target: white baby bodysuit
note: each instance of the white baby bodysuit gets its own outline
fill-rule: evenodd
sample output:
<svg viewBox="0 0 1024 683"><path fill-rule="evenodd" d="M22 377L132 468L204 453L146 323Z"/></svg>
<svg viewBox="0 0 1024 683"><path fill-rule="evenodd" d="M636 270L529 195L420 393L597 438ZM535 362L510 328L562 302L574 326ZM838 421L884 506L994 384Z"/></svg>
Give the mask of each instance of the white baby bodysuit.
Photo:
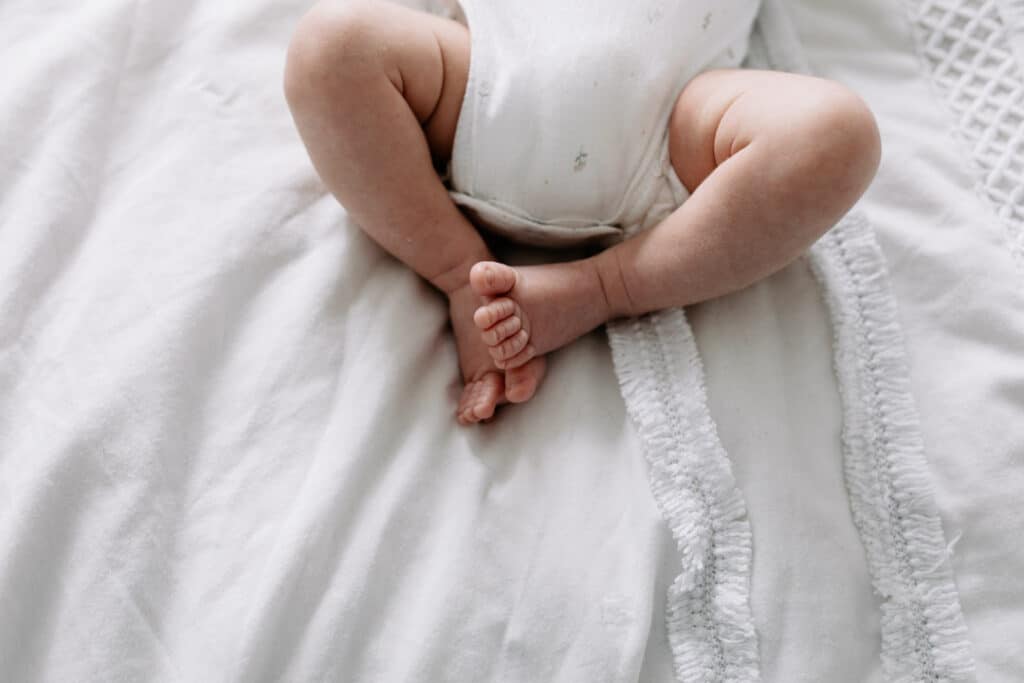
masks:
<svg viewBox="0 0 1024 683"><path fill-rule="evenodd" d="M470 74L457 128L450 169L452 199L486 226L517 241L543 245L565 245L596 241L609 244L650 223L652 212L667 213L687 196L668 160L667 122L678 94L691 78L710 67L737 67L744 57L759 0L461 0L471 35Z"/></svg>

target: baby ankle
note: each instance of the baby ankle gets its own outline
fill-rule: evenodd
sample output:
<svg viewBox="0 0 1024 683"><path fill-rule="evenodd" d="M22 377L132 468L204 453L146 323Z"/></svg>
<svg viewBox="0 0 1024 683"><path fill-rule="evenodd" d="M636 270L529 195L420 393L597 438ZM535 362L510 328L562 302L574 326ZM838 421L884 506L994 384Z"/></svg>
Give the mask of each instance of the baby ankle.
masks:
<svg viewBox="0 0 1024 683"><path fill-rule="evenodd" d="M427 277L428 281L437 289L444 293L448 298L470 287L470 271L477 262L491 260L490 253L483 253L463 259L455 265L446 268L438 274Z"/></svg>

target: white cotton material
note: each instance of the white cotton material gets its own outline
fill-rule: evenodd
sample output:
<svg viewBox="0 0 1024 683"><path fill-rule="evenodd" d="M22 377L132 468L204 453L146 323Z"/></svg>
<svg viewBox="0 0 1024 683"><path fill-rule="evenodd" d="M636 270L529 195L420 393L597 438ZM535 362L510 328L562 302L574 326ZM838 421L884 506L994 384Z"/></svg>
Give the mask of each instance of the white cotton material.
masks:
<svg viewBox="0 0 1024 683"><path fill-rule="evenodd" d="M521 242L552 246L590 241L614 242L646 221L651 208L669 194L677 205L687 196L668 159L668 121L679 92L697 73L713 67L737 67L743 60L759 0L676 2L661 0L547 3L540 0L462 2L471 34L471 60L469 78L457 129L450 169L454 200L494 231Z"/></svg>

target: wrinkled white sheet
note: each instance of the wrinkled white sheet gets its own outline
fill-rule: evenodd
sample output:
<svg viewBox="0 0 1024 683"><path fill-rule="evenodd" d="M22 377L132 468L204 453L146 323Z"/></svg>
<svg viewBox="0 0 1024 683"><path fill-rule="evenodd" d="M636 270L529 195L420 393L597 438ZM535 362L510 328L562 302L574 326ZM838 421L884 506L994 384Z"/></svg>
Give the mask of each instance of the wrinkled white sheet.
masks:
<svg viewBox="0 0 1024 683"><path fill-rule="evenodd" d="M457 390L456 360L441 299L362 236L318 183L290 122L279 88L284 49L304 2L8 2L0 13L0 345L0 677L4 680L670 681L672 674L661 609L679 560L650 497L644 463L623 406L603 333L596 333L552 357L551 372L538 398L479 429L460 429L450 417ZM890 3L801 0L790 7L813 66L863 92L878 115L886 147L882 170L861 206L874 223L891 266L937 497L948 535L960 537L952 559L981 681L1024 680L1024 550L1015 541L1024 527L1024 308L1020 282L990 208L978 198L967 158L917 62L908 24ZM754 538L752 605L766 681L878 680L878 610L845 496L839 453L839 405L831 365L831 332L816 283L802 261L745 292L694 308L690 316L705 363L712 411L747 502Z"/></svg>

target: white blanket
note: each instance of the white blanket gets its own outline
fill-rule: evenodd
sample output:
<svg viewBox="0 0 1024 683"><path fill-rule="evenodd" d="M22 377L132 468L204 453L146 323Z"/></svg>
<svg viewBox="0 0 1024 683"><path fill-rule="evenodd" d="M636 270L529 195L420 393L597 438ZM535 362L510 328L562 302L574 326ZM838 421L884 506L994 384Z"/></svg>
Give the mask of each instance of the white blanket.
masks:
<svg viewBox="0 0 1024 683"><path fill-rule="evenodd" d="M639 437L626 414L603 332L555 354L539 396L481 428L458 428L451 416L458 389L456 357L440 297L361 235L318 182L291 124L279 87L284 50L305 2L46 2L11 0L0 6L0 312L0 679L14 681L673 681L664 617L666 590L683 562L652 498ZM812 68L861 91L878 115L885 149L880 176L858 208L871 219L890 269L935 498L953 548L952 567L980 681L1024 681L1024 549L1015 540L1024 528L1024 297L1012 247L1014 194L1002 206L950 95L938 79L926 43L946 5L906 1L907 18L883 1L798 0L789 6ZM688 312L704 365L711 413L748 511L752 542L750 606L757 637L763 681L881 681L879 605L851 513L841 464L839 395L832 367L832 328L817 282L803 260L759 285ZM969 16L980 8L950 1Z"/></svg>

